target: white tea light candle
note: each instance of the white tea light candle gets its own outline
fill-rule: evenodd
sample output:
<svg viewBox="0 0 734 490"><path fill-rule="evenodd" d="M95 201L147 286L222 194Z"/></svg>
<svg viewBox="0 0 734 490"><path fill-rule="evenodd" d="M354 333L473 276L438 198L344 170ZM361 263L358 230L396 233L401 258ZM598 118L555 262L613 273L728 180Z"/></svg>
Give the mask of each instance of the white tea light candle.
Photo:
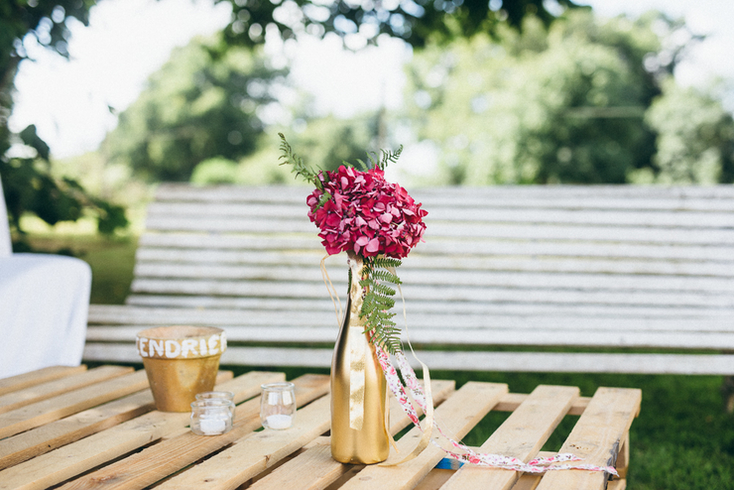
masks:
<svg viewBox="0 0 734 490"><path fill-rule="evenodd" d="M278 414L273 415L267 416L264 425L267 429L268 428L276 430L281 430L289 428L292 424L292 418L290 415Z"/></svg>
<svg viewBox="0 0 734 490"><path fill-rule="evenodd" d="M261 407L260 416L263 427L268 429L281 430L291 427L296 410L295 391L295 384L288 382L262 384Z"/></svg>
<svg viewBox="0 0 734 490"><path fill-rule="evenodd" d="M212 398L204 400L197 400L191 404L191 420L190 429L196 434L210 436L223 434L231 430L233 423L234 408L234 403L229 400L221 398Z"/></svg>

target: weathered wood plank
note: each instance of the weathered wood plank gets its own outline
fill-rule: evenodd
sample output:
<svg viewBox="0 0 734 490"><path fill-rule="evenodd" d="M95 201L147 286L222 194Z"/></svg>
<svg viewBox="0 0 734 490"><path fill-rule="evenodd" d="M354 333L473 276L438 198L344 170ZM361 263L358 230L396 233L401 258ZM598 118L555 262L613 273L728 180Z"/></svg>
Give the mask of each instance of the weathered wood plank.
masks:
<svg viewBox="0 0 734 490"><path fill-rule="evenodd" d="M260 397L258 396L236 407L234 427L225 434L215 437L198 436L189 431L166 439L157 444L131 456L60 487L65 490L80 489L142 489L159 481L212 453L247 435L260 426L259 414L260 408ZM328 392L328 376L307 375L293 381L296 385L296 402L298 406L304 405ZM284 376L280 373L259 373L259 384L281 380ZM251 375L237 391L247 388L250 396L256 393L257 384L253 384Z"/></svg>
<svg viewBox="0 0 734 490"><path fill-rule="evenodd" d="M250 486L250 490L281 490L285 488L291 489L308 490L323 489L334 482L351 468L355 466L342 464L331 458L330 441L328 437L317 439L306 447L305 451L276 469L267 476L259 480ZM390 397L390 433L394 436L411 423L396 398ZM441 404L454 390L455 383L451 381L431 381L434 404Z"/></svg>
<svg viewBox="0 0 734 490"><path fill-rule="evenodd" d="M27 388L36 385L83 372L88 368L84 365L78 366L51 366L27 373L0 379L0 395L4 395L11 392Z"/></svg>
<svg viewBox="0 0 734 490"><path fill-rule="evenodd" d="M445 237L436 237L416 248L411 254L411 260L417 260L422 255L453 255L470 254L474 256L536 255L549 257L643 258L665 260L688 260L732 262L731 245L701 242L687 245L682 243L673 244L666 241L608 243L603 241L585 243L568 240L542 240L543 236L536 236L534 241L528 237L496 237L449 239ZM224 234L184 233L161 233L149 232L140 237L139 246L181 249L280 251L298 251L312 253L316 256L323 257L323 247L313 231L299 235L267 235L255 236Z"/></svg>
<svg viewBox="0 0 734 490"><path fill-rule="evenodd" d="M439 351L418 351L417 356L433 369L440 370L492 371L509 372L563 372L702 375L734 375L734 355L696 354L643 354L509 352ZM327 348L319 349L315 348L243 347L234 346L227 349L222 358L222 365L316 367L329 367L333 350ZM120 345L95 343L85 345L84 358L90 361L139 362L139 357L133 345Z"/></svg>
<svg viewBox="0 0 734 490"><path fill-rule="evenodd" d="M469 382L464 385L445 402L438 407L435 412L436 418L442 422L447 433L455 435L459 439L465 436L491 409L508 390L506 385L500 384ZM396 466L386 466L374 465L366 467L341 487L346 490L353 488L394 489L407 489L417 484L446 455L441 449L430 444L415 458ZM414 428L397 442L399 453L391 456L387 462L398 462L411 452L422 436L421 429ZM432 435L434 439L440 441L439 435Z"/></svg>
<svg viewBox="0 0 734 490"><path fill-rule="evenodd" d="M611 260L606 257L552 257L544 246L536 245L533 253L520 243L520 250L505 243L498 243L487 247L486 254L470 256L463 255L453 256L444 255L414 254L401 266L401 271L431 269L491 271L544 272L607 274L632 274L707 277L734 277L734 261L715 263L680 259L673 261L654 259L648 256L637 258L633 257ZM312 253L280 251L261 251L199 248L179 249L150 247L137 249L135 273L147 273L148 266L165 266L173 264L242 265L253 267L278 267L284 264L294 267L315 268L314 259L321 256L316 251ZM333 257L327 261L327 267L333 271L344 265L340 257ZM710 254L711 250L701 250L702 254L706 252ZM569 254L568 249L563 248L564 254ZM525 254L531 257L519 257ZM708 256L713 261L715 257Z"/></svg>
<svg viewBox="0 0 734 490"><path fill-rule="evenodd" d="M479 270L439 269L429 270L414 268L400 269L400 276L406 284L415 284L441 286L501 287L506 288L550 288L555 289L576 288L606 290L624 290L699 293L734 293L734 283L731 278L696 276L692 277L633 274L568 273L559 271L539 272L512 272ZM320 284L324 283L322 273L317 263L309 266L275 265L250 266L246 265L185 264L179 263L160 264L138 263L134 272L137 278L195 279L199 280L216 279L259 282L264 281L288 282L295 278L301 281L310 281ZM331 280L346 290L346 273Z"/></svg>
<svg viewBox="0 0 734 490"><path fill-rule="evenodd" d="M615 445L619 448L640 408L641 398L641 391L636 389L602 388L597 390L584 413L580 417L570 434L559 451L572 453L583 459L583 463L602 466L613 464L617 455L610 454L608 449ZM554 471L544 475L537 490L580 488L596 488L603 489L607 475L601 472L581 471Z"/></svg>
<svg viewBox="0 0 734 490"><path fill-rule="evenodd" d="M579 389L575 387L553 386L542 385L537 387L479 449L479 452L514 457L526 462L535 457L579 395ZM475 467L464 464L441 489L450 490L505 490L511 488L519 478L520 473L506 470Z"/></svg>
<svg viewBox="0 0 734 490"><path fill-rule="evenodd" d="M132 368L117 367L115 376L86 387L24 406L0 415L0 438L8 437L53 421L80 411L108 401L144 389L149 385L144 373L131 373Z"/></svg>
<svg viewBox="0 0 734 490"><path fill-rule="evenodd" d="M43 490L66 480L157 440L166 435L185 428L190 418L190 413L165 413L153 411L146 414L29 460L12 467L0 471L0 489ZM232 378L232 372L219 372L217 379L218 384Z"/></svg>
<svg viewBox="0 0 734 490"><path fill-rule="evenodd" d="M628 326L617 331L609 331L607 327L614 328L614 322L601 322L597 325L591 320L588 330L582 331L573 327L573 323L537 321L533 319L524 319L511 325L496 324L492 322L484 324L472 317L455 316L446 318L443 323L437 319L426 325L412 319L421 328L411 328L410 340L415 346L434 345L490 346L507 345L515 346L534 345L592 347L644 347L648 348L734 350L734 332L704 331L695 331L693 320L690 326L681 324L681 329L660 330L632 329ZM230 342L266 342L277 344L298 342L311 343L330 343L334 341L335 327L277 327L268 322L253 321L252 326L244 327L218 324L224 327ZM90 327L88 342L100 341L105 342L115 341L134 342L135 332L144 326L137 323L136 327ZM190 319L187 324L214 325L218 323ZM452 320L465 323L456 326L448 326ZM158 324L170 324L176 320L173 315L171 321ZM145 326L152 326L156 323L149 323Z"/></svg>
<svg viewBox="0 0 734 490"><path fill-rule="evenodd" d="M475 205L462 207L442 205L430 210L428 219L432 222L457 220L475 223L548 223L572 225L641 226L658 228L671 227L713 228L733 225L730 212L675 210L666 209L658 211L626 208L598 210L581 207L571 209L554 206L549 203L542 207L530 208L499 206L490 202L479 208ZM261 205L250 203L206 203L179 202L175 203L152 203L148 207L146 224L152 228L173 218L190 222L199 220L205 228L204 221L214 216L221 218L251 219L259 222L265 218L276 228L281 226L284 231L300 230L292 227L295 221L302 221L308 210L305 202L300 205L288 205L280 203ZM431 203L424 203L424 207Z"/></svg>
<svg viewBox="0 0 734 490"><path fill-rule="evenodd" d="M116 425L148 412L154 409L154 399L149 389L121 398L25 432L3 440L3 444L0 448L0 470L17 464Z"/></svg>
<svg viewBox="0 0 734 490"><path fill-rule="evenodd" d="M696 307L734 308L734 296L723 292L692 291L688 292L674 291L666 292L652 291L616 290L544 289L530 287L522 288L450 286L445 288L438 286L434 287L405 282L403 290L406 299L419 298L423 301L441 301L445 302L482 301L534 303L589 304L669 305L676 305ZM143 279L139 278L132 281L131 289L137 293L207 295L295 298L320 298L324 296L323 283L294 281L284 283L275 281L258 281L254 282L240 281L182 279Z"/></svg>
<svg viewBox="0 0 734 490"><path fill-rule="evenodd" d="M326 431L330 422L329 418L330 396L327 395L299 410L295 415L297 422L286 431L273 431L269 430L253 433L239 440L235 444L216 455L159 485L159 490L179 490L194 489L198 490L217 489L233 489L280 461Z"/></svg>
<svg viewBox="0 0 734 490"><path fill-rule="evenodd" d="M128 373L132 369L115 366L102 366L88 371L83 370L79 373L18 390L8 394L0 395L0 414L4 413L65 393Z"/></svg>

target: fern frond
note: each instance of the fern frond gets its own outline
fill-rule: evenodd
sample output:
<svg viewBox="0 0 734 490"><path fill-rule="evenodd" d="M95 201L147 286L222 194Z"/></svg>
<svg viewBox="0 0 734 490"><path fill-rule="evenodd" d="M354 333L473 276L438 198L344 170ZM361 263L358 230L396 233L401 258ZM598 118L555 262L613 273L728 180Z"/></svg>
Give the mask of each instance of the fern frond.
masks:
<svg viewBox="0 0 734 490"><path fill-rule="evenodd" d="M403 150L402 144L394 153L388 150L382 150L382 159L377 165L381 170L385 169L389 163L393 163L397 162Z"/></svg>
<svg viewBox="0 0 734 490"><path fill-rule="evenodd" d="M278 133L281 140L280 148L281 154L278 160L282 160L279 165L292 165L292 172L295 173L296 177L301 176L308 181L316 183L317 187L320 186L320 182L318 178L318 172L316 172L306 165L303 161L293 150L291 146L287 141L283 133Z"/></svg>
<svg viewBox="0 0 734 490"><path fill-rule="evenodd" d="M365 322L365 332L369 333L371 342L380 346L388 352L394 354L402 350L400 339L400 330L392 319L397 315L391 311L395 304L394 296L397 291L386 284L402 284L396 273L392 272L401 262L397 259L381 257L370 257L364 259L364 266L362 270L362 277L359 283L365 293L359 317Z"/></svg>

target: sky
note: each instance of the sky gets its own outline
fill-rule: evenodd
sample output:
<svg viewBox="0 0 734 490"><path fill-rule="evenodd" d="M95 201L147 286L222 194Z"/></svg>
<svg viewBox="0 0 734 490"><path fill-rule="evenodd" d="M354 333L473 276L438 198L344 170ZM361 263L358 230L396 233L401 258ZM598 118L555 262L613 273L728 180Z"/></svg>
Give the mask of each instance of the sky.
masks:
<svg viewBox="0 0 734 490"><path fill-rule="evenodd" d="M213 0L103 0L90 11L90 26L73 23L70 27L72 35L69 45L70 61L28 42L26 48L36 61L23 61L15 80L16 90L14 110L10 120L11 131L19 131L29 124L36 124L39 135L50 145L53 157L64 158L96 150L106 133L116 126L116 116L112 113L122 111L135 100L144 87L146 79L164 63L174 47L185 45L193 36L212 34L227 24L231 10L225 2L214 6ZM292 61L291 74L301 88L313 94L317 105L322 112L344 117L383 105L389 108L399 108L404 81L401 67L411 56L410 49L398 40L386 40L377 47L370 47L355 53L344 52L336 39L317 42L311 39L288 51ZM613 16L625 13L636 15L653 8L684 18L696 34L707 34L708 38L691 51L689 62L680 65L675 77L684 85L706 85L714 75L734 80L734 63L730 62L734 46L734 30L727 25L734 19L734 0L578 0L591 6L602 16Z"/></svg>

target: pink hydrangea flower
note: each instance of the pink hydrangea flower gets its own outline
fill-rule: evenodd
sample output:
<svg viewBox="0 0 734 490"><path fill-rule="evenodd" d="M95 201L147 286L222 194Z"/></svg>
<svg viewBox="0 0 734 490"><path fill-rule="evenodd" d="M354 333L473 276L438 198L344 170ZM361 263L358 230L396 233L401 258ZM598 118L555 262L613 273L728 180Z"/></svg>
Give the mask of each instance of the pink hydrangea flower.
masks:
<svg viewBox="0 0 734 490"><path fill-rule="evenodd" d="M317 188L307 199L310 220L320 228L319 236L328 254L334 254L344 251L351 251L364 257L381 255L401 259L407 256L410 250L421 241L425 228L423 218L428 213L421 208L421 203L415 203L406 190L397 184L387 182L381 169L375 168L362 172L351 167L341 166L336 172L319 172L318 178L321 182L323 190ZM324 192L332 197L319 207Z"/></svg>

